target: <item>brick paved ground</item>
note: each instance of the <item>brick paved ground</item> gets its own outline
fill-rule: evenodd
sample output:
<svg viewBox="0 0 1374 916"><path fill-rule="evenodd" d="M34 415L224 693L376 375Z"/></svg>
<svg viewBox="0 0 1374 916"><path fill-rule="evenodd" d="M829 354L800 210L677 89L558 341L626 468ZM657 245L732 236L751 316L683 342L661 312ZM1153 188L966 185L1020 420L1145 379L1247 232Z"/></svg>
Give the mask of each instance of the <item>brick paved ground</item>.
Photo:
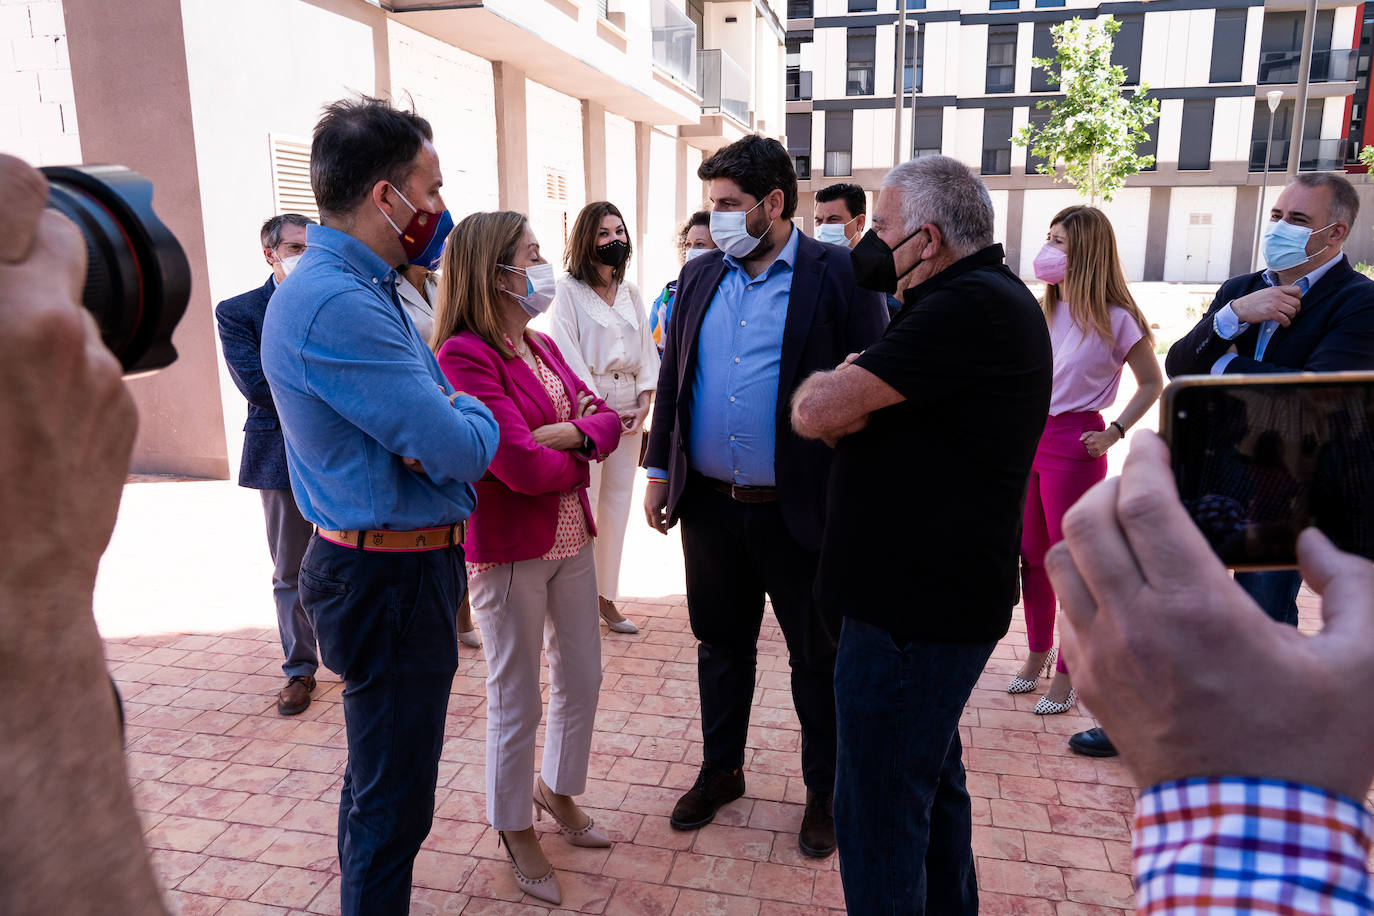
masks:
<svg viewBox="0 0 1374 916"><path fill-rule="evenodd" d="M126 702L128 764L157 872L176 913L232 915L337 913L336 806L345 746L337 677L323 674L312 705L303 715L284 719L274 712L281 660L271 612L268 566L257 499L227 482L135 484L127 488L118 528L101 570L95 605L111 665ZM609 635L602 641L605 673L586 806L617 842L611 850L576 849L550 834L543 847L559 870L567 910L611 914L824 914L844 907L836 860L804 860L795 847L805 789L799 777L799 739L780 632L770 617L761 632L759 681L746 765L748 791L697 834L672 832L666 818L678 794L693 782L700 756L694 648L681 595L629 602L625 612L643 626L639 636ZM965 711L961 726L975 821L974 841L984 915L1093 916L1122 913L1131 903L1128 820L1133 803L1131 779L1119 760L1095 761L1068 753L1066 735L1092 724L1081 711L1045 719L1029 713L1038 693L1012 697L1002 691L1025 648L1019 610ZM521 894L483 816L484 664L479 651L460 647L461 664L451 698L433 831L417 863L413 913L424 914L539 912L540 908ZM652 582L680 592L681 558L677 545L635 524L627 548L626 588L645 594ZM211 517L218 539L163 537L165 531L192 531ZM1316 626L1315 598L1303 593L1304 627Z"/></svg>
<svg viewBox="0 0 1374 916"><path fill-rule="evenodd" d="M191 914L337 913L336 802L345 756L338 678L323 676L311 708L294 719L277 716L272 695L280 685L280 651L274 632L261 629L218 634L142 636L108 641L109 655L127 705L129 765L157 871L177 912ZM644 627L639 637L608 636L602 641L605 673L588 792L581 800L618 843L612 850L576 849L550 834L543 845L560 873L566 910L609 914L822 913L844 907L836 860L805 860L795 846L805 791L799 772L799 732L791 701L782 636L771 618L764 627L744 798L724 808L716 822L694 834L671 831L665 815L695 776L700 754L694 644L680 597L629 604L626 612ZM1002 690L1023 639L1020 626L998 649L962 720L984 913L1085 915L1116 912L1130 904L1128 813L1134 804L1130 778L1119 761L1094 761L1069 755L1063 739L1091 722L1077 713L1042 719L1029 713L1036 695L1009 696ZM479 652L464 648L451 699L433 832L416 866L415 913L521 912L534 904L521 896L492 831L483 823L484 664Z"/></svg>

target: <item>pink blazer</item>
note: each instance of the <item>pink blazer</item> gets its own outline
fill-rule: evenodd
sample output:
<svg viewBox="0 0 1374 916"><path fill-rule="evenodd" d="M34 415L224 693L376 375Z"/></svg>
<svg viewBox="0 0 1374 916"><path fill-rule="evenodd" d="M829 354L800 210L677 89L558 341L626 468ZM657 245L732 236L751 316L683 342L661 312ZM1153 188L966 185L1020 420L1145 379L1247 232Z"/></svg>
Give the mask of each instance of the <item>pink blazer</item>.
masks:
<svg viewBox="0 0 1374 916"><path fill-rule="evenodd" d="M518 357L507 359L476 334L467 330L445 341L437 353L439 364L453 387L480 400L492 413L499 426L500 442L487 474L475 484L477 506L470 516L465 555L472 562L512 562L540 557L553 546L560 493L577 490L592 535L596 530L586 489L590 478L588 455L548 448L534 443L531 430L556 421L553 404L536 374ZM593 395L596 413L572 421L592 442L595 460L602 460L614 450L622 431L617 413ZM552 339L537 333L528 336L532 347L562 382L574 407L581 393L592 394L585 383L572 373Z"/></svg>

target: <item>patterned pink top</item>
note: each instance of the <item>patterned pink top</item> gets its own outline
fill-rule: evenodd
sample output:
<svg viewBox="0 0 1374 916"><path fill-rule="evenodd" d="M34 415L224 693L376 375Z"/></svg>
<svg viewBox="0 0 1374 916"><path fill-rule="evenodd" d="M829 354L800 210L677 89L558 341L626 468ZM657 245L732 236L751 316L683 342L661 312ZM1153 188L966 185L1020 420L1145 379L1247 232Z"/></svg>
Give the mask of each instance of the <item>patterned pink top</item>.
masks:
<svg viewBox="0 0 1374 916"><path fill-rule="evenodd" d="M579 498L572 490L560 493L557 521L554 541L549 550L539 559L546 560L555 560L573 557L591 542L591 536ZM566 422L572 419L572 405L560 379L535 352L534 356L538 376L546 392L552 401L557 422ZM508 564L504 563L470 563L465 563L468 579L472 580L479 575Z"/></svg>

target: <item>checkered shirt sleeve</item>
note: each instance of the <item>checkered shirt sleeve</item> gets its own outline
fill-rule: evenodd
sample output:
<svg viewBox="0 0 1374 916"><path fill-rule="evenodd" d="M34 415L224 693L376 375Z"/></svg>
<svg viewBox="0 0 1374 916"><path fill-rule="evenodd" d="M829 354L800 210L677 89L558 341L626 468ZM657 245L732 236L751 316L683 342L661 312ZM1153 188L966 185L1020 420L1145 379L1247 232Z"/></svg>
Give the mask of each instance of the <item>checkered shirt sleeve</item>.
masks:
<svg viewBox="0 0 1374 916"><path fill-rule="evenodd" d="M1136 809L1133 851L1139 916L1200 916L1204 914L1292 914L1303 916L1364 916L1374 913L1374 889L1367 866L1374 829L1374 814L1352 799L1299 783L1246 777L1186 779L1162 783L1141 794Z"/></svg>

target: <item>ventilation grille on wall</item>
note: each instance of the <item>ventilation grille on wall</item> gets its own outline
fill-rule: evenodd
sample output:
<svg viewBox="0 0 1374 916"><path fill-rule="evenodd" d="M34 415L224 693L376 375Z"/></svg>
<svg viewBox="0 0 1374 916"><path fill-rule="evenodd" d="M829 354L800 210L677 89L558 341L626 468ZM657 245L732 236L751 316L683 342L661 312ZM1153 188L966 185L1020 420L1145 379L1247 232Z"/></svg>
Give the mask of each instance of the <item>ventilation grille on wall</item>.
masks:
<svg viewBox="0 0 1374 916"><path fill-rule="evenodd" d="M545 195L547 200L551 202L568 202L568 181L567 174L561 170L546 168L544 176L545 180Z"/></svg>
<svg viewBox="0 0 1374 916"><path fill-rule="evenodd" d="M1213 221L1211 212L1194 212L1189 214L1189 224L1196 226L1211 226Z"/></svg>
<svg viewBox="0 0 1374 916"><path fill-rule="evenodd" d="M273 136L269 136L272 166L274 209L275 214L290 212L299 213L319 221L318 208L311 189L310 176L310 146L308 142Z"/></svg>

